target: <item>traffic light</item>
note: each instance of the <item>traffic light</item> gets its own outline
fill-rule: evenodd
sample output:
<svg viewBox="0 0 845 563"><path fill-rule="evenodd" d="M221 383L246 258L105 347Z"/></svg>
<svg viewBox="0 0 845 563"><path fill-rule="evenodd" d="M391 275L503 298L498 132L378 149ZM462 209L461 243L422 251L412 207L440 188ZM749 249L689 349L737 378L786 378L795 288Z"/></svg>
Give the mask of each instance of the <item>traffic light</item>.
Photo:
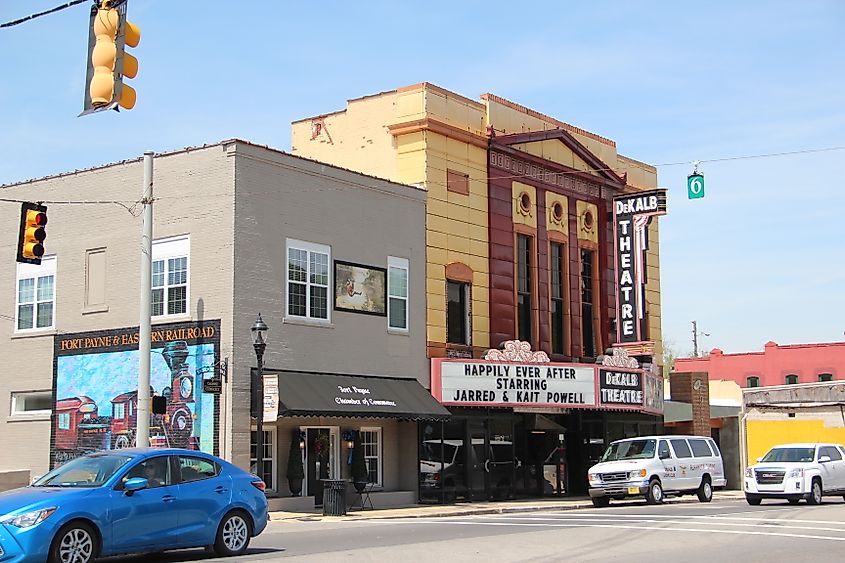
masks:
<svg viewBox="0 0 845 563"><path fill-rule="evenodd" d="M127 0L100 0L99 6L92 6L89 30L88 67L86 83L86 95L82 115L108 109L116 109L120 106L127 110L133 108L136 102L136 92L132 87L124 83L124 78L135 78L138 70L138 60L132 55L124 51L126 47L136 47L140 40L140 29L126 19Z"/></svg>
<svg viewBox="0 0 845 563"><path fill-rule="evenodd" d="M167 398L164 396L155 395L151 397L151 413L154 414L163 415L167 413Z"/></svg>
<svg viewBox="0 0 845 563"><path fill-rule="evenodd" d="M46 237L47 211L46 206L34 203L24 202L21 209L21 217L16 262L40 265L44 250L44 241Z"/></svg>

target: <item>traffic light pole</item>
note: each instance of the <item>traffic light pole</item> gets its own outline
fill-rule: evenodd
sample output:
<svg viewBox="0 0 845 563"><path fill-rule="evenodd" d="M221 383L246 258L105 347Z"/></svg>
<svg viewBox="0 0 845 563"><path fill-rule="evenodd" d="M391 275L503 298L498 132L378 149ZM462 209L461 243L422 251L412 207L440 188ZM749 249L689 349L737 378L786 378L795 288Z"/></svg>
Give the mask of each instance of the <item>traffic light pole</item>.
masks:
<svg viewBox="0 0 845 563"><path fill-rule="evenodd" d="M143 220L141 244L141 269L139 327L139 370L138 377L136 447L149 447L150 404L151 406L150 387L151 322L151 282L153 214L153 151L146 151L144 155L144 172L142 201L143 205Z"/></svg>

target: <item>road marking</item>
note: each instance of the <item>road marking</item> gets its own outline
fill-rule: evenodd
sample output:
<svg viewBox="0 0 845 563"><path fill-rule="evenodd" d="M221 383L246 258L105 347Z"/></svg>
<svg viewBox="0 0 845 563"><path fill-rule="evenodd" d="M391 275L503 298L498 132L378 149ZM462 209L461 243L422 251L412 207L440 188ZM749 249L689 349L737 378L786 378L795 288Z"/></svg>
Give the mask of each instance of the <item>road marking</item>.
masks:
<svg viewBox="0 0 845 563"><path fill-rule="evenodd" d="M642 531L647 530L654 531L677 532L740 535L754 535L759 536L822 540L841 542L845 541L845 537L826 536L818 535L742 530L724 530L700 528L674 528L643 526L636 526L605 524L533 523L522 524L518 523L467 521L442 519L432 520L416 519L402 520L384 520L383 523L398 524L429 524L481 526L523 527L576 528L599 528Z"/></svg>
<svg viewBox="0 0 845 563"><path fill-rule="evenodd" d="M598 518L568 516L561 518L527 517L488 516L480 515L475 519L493 520L494 519L519 521L586 522L633 521L629 518L617 517L610 516ZM845 528L822 527L816 526L797 526L791 525L791 521L782 521L786 523L754 523L724 522L714 519L708 520L709 524L725 526L748 527L771 527L785 529L801 529L822 531L845 532ZM637 522L661 524L688 524L691 522L682 520L654 519L650 517L644 517L633 520ZM830 522L830 524L845 525L845 523Z"/></svg>
<svg viewBox="0 0 845 563"><path fill-rule="evenodd" d="M707 521L722 519L723 520L746 521L757 521L765 518L765 513L770 511L761 511L759 518L738 517L715 515L668 515L646 514L637 514L633 515L629 514L608 514L607 517L622 518L644 518L667 519L674 518L695 519ZM836 525L841 525L845 526L845 522L826 520L789 519L787 520L778 520L791 523L813 524ZM572 513L562 512L549 513L552 514L562 516L572 517ZM587 516L598 516L601 514L592 512Z"/></svg>

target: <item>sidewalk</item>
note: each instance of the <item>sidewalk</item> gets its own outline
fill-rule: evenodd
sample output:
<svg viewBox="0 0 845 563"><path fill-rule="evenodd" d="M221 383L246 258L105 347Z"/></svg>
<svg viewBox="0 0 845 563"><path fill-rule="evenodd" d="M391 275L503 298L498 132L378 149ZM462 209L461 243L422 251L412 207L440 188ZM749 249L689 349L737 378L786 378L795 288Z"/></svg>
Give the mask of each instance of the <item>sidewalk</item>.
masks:
<svg viewBox="0 0 845 563"><path fill-rule="evenodd" d="M284 512L280 511L270 512L270 521L298 520L303 521L348 521L399 518L430 518L488 514L501 514L538 511L569 510L593 508L592 502L587 496L562 499L537 499L468 503L452 505L419 505L408 507L349 511L346 516L323 516L321 512L305 513ZM744 499L744 493L740 491L715 491L713 501ZM696 496L671 497L666 499L665 503L699 502Z"/></svg>

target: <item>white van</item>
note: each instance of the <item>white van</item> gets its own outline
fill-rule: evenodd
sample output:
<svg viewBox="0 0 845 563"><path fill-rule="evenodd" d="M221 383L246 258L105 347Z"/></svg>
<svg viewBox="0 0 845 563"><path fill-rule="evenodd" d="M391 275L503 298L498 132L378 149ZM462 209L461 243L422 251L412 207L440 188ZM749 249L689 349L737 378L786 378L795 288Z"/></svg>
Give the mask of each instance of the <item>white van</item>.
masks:
<svg viewBox="0 0 845 563"><path fill-rule="evenodd" d="M701 502L711 502L714 488L723 488L726 484L723 461L718 447L711 438L699 436L684 436L673 435L630 438L612 442L603 455L599 463L590 468L588 473L589 493L595 507L607 506L612 498L618 500L635 497L644 497L649 504L659 504L669 495L696 494Z"/></svg>

